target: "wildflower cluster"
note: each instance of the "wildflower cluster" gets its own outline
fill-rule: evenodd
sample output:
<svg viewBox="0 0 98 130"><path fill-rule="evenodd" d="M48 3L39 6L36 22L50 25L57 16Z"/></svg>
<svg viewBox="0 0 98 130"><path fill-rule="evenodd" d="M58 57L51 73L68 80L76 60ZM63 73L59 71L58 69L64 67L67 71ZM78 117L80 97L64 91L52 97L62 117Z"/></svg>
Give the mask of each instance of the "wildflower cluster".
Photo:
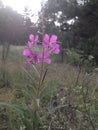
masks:
<svg viewBox="0 0 98 130"><path fill-rule="evenodd" d="M52 35L51 37L47 34L44 35L41 47L42 47L41 51L37 51L35 50L35 46L37 46L37 44L39 41L39 37L38 35L34 36L35 35L31 34L30 33L29 40L26 47L23 52L23 54L26 58L27 57L26 65L29 66L32 64L34 64L44 62L48 64L52 63L51 62L50 56L53 54L59 54L60 50L60 47L58 43L57 42L57 37L56 35Z"/></svg>

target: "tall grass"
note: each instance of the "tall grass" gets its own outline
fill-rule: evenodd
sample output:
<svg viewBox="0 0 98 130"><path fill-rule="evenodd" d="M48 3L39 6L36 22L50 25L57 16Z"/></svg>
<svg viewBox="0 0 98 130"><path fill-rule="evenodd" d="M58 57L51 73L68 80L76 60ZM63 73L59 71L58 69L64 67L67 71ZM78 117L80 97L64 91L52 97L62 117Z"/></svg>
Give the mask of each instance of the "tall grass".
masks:
<svg viewBox="0 0 98 130"><path fill-rule="evenodd" d="M68 63L63 63L63 64L57 61L53 58L54 62L49 67L45 81L44 89L40 92L41 107L39 111L39 116L41 121L40 124L40 129L47 130L51 129L74 130L97 130L98 128L98 73L94 71L87 73L84 68L80 70L79 66L73 66ZM28 111L28 107L31 108L33 107L32 100L33 96L31 91L33 86L35 85L36 79L36 75L32 69L32 66L28 71L28 68L25 68L24 61L24 57L23 59L22 52L24 47L18 46L19 47L14 46L10 46L9 57L8 55L7 60L5 66L3 65L1 60L0 68L0 72L5 71L7 81L8 81L9 85L7 85L7 82L5 85L1 84L6 82L0 82L0 101L5 102L14 103L12 104L17 104L16 106L10 105L11 107L10 108L8 104L3 103L1 108L0 109L0 121L2 125L0 125L0 129L4 129L4 127L9 130L26 130L26 126L28 130L32 130L31 129L30 125L32 125L32 118L36 118L33 114L30 108L30 111ZM26 69L33 78L34 79L28 78L28 77L25 73L24 68ZM18 107L17 105L21 106L21 108ZM2 77L0 77L1 81ZM23 117L25 118L20 118Z"/></svg>

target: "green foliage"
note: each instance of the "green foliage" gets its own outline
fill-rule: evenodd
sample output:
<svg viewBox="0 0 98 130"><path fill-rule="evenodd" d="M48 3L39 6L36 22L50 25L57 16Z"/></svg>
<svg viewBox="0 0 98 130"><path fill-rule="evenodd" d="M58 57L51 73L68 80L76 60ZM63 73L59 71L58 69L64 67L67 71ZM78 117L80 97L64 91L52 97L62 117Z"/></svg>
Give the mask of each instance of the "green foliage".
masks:
<svg viewBox="0 0 98 130"><path fill-rule="evenodd" d="M92 85L92 80L93 80L95 75L94 73L88 74L84 72L84 74L82 78L80 78L82 73L80 71L79 73L76 77L76 79L74 75L73 79L74 78L73 82L70 81L70 84L66 84L66 86L58 88L58 89L55 94L52 95L50 99L49 103L47 103L46 108L48 108L48 112L44 111L46 110L44 108L43 112L44 114L42 117L43 122L44 122L47 129L50 128L59 128L66 129L73 128L77 130L81 129L86 130L95 130L98 128L97 123L98 123L97 118L97 103L96 105L97 99L97 90L98 90L96 86L97 82ZM45 117L44 117L45 113L48 113L45 119ZM66 82L68 82L67 80Z"/></svg>
<svg viewBox="0 0 98 130"><path fill-rule="evenodd" d="M3 106L8 107L11 109L15 110L17 113L18 115L19 113L19 117L16 118L20 118L23 122L24 127L25 125L25 129L29 130L33 130L33 128L36 128L36 130L39 130L39 122L37 117L33 111L31 111L33 110L29 108L27 109L26 110L21 107L20 107L17 105L12 105L14 104L0 102L0 106L1 106L5 107ZM19 123L19 121L17 125L21 125ZM21 127L23 127L22 125Z"/></svg>
<svg viewBox="0 0 98 130"><path fill-rule="evenodd" d="M18 52L13 46L13 50L11 47L11 51L15 51L16 55L15 54L9 58L13 58L7 61L10 62L11 71L14 66L13 72L12 70L11 74L14 79L14 86L16 83L16 86L12 87L11 92L11 94L13 89L13 92L14 90L12 103L6 103L4 102L0 103L1 109L0 117L0 121L2 124L0 127L1 130L5 125L7 129L14 130L33 130L33 126L35 125L36 129L41 129L45 130L50 128L51 129L56 129L56 128L69 130L70 129L74 128L76 130L82 129L83 130L96 130L98 127L98 108L97 101L98 97L97 76L97 72L94 73L90 72L89 74L86 72L84 67L83 70L79 71L77 67L74 67L64 63L63 64L55 62L50 67L50 71L47 72L46 81L44 86L42 90L39 97L40 101L40 109L38 109L38 113L37 117L35 113L32 109L34 105L32 104L34 97L34 95L36 92L35 88L37 79L36 78L36 74L30 70L30 72L27 68L26 73L27 73L28 70L29 72L33 77L33 79L28 79L24 76L25 74L21 72L21 69L17 69L17 65L15 61L13 60L16 60L15 56L18 57L17 56L21 55L21 53L16 53ZM23 62L21 58L19 60L19 58L17 59L18 63ZM76 55L74 51L76 50L72 49L71 51ZM38 105L38 101L35 101L36 106ZM18 48L20 52L22 48ZM6 110L2 109L6 107ZM88 64L87 62L87 66L89 69ZM7 97L11 97L11 95ZM2 119L2 115L3 113L3 117ZM4 121L5 119L5 123L4 125ZM22 63L21 66L23 66ZM7 94L7 89L6 92ZM5 97L5 92L4 95ZM18 105L13 105L16 104Z"/></svg>
<svg viewBox="0 0 98 130"><path fill-rule="evenodd" d="M66 53L65 60L71 64L74 65L79 65L80 61L80 56L73 48L71 49L66 49Z"/></svg>
<svg viewBox="0 0 98 130"><path fill-rule="evenodd" d="M60 39L62 43L62 48L71 47L76 48L83 51L83 56L86 55L91 55L95 57L96 64L98 61L98 39L97 33L98 34L98 13L98 1L96 0L86 0L81 2L78 0L57 0L51 1L53 0L48 0L44 8L45 12L45 16L44 16L47 23L46 26L47 31L50 33L52 31L47 27L51 26L53 32L55 32L55 28L54 30L53 26L58 26L57 31L57 33L61 39ZM58 23L57 25L54 23ZM63 51L62 54L63 55ZM63 60L63 56L62 57Z"/></svg>
<svg viewBox="0 0 98 130"><path fill-rule="evenodd" d="M2 44L6 42L11 44L24 45L27 40L28 37L30 33L32 33L37 32L37 28L35 24L34 26L34 23L32 23L30 18L29 15L30 13L31 15L31 13L27 7L24 11L24 15L22 15L13 10L12 8L8 7L4 7L2 3L0 5L0 44ZM31 29L32 24L33 26Z"/></svg>

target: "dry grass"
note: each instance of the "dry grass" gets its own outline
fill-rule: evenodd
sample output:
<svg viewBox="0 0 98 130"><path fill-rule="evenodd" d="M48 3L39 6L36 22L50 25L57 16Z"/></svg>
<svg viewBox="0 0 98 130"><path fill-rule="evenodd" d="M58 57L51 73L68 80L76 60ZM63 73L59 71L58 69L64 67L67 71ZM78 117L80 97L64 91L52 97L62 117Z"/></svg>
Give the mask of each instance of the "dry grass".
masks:
<svg viewBox="0 0 98 130"><path fill-rule="evenodd" d="M53 61L51 65L44 65L48 70L45 80L45 85L46 89L42 92L42 99L47 99L42 102L42 108L44 103L45 106L41 110L44 114L48 108L49 111L49 102L46 101L50 101L52 95L53 104L54 100L56 104L57 102L57 106L62 105L66 105L65 110L69 112L71 109L70 114L67 115L68 117L69 115L70 119L72 118L73 122L69 122L71 121L65 117L67 116L65 115L64 119L66 119L66 123L65 121L62 122L65 122L65 126L73 127L79 121L76 122L76 117L78 121L78 116L77 118L76 116L72 117L73 112L78 115L76 110L74 109L77 105L81 111L81 115L85 113L86 112L82 113L84 111L83 104L84 104L83 100L82 89L87 90L88 90L88 94L87 97L89 102L91 106L90 107L94 106L94 102L95 103L97 104L97 100L95 101L96 98L98 98L98 73L92 73L88 74L84 72L86 71L81 70L81 73L79 73L79 67L73 66L67 63L56 62L54 58ZM25 59L22 54L24 47L19 47L11 46L8 58L4 65L1 60L0 63L0 101L3 102L9 102L21 104L25 102L25 97L22 97L21 93L21 89L22 90L29 86L29 84L33 84L26 74L23 70ZM58 122L58 127L59 125L61 120L63 119L64 113L61 107L57 112L57 113L54 113L54 117L56 117L56 121L54 121L54 124ZM31 66L30 68L27 69L30 73L36 80L34 71ZM81 116L79 124L77 128L82 128L81 124L85 123L80 121L82 121L82 117ZM4 71L6 75L4 81L2 78L3 71ZM58 121L58 111L61 116ZM40 69L40 65L35 66L39 69ZM3 87L2 84L6 84ZM67 124L66 124L68 121L69 125ZM95 99L92 98L95 96ZM46 120L49 122L49 119ZM18 96L16 96L17 94L18 92ZM63 126L61 123L61 127ZM13 118L13 114L12 117L10 118ZM56 99L53 98L55 97Z"/></svg>
<svg viewBox="0 0 98 130"><path fill-rule="evenodd" d="M28 79L22 68L25 67L24 63L25 59L22 55L22 50L23 52L24 47L16 46L11 46L10 49L9 56L6 62L6 63L5 67L8 74L8 77L11 85L10 88L12 89L10 89L6 87L2 88L2 85L1 88L3 89L0 89L0 100L8 101L12 99L8 99L14 96L12 96L14 93L14 89L20 89L25 87L28 81ZM48 68L48 72L46 78L46 85L48 85L52 83L53 87L57 88L57 89L61 87L61 88L64 87L66 89L74 89L75 86L74 86L77 79L78 73L78 67L75 67L65 63L55 62L53 60L52 64L47 66ZM97 74L95 74L92 79L89 83L91 87L95 86L97 78ZM81 72L78 80L80 85L82 83L83 79L85 76L84 72ZM34 73L31 69L32 77ZM1 67L2 65L2 64L0 65ZM1 69L0 71L2 71Z"/></svg>

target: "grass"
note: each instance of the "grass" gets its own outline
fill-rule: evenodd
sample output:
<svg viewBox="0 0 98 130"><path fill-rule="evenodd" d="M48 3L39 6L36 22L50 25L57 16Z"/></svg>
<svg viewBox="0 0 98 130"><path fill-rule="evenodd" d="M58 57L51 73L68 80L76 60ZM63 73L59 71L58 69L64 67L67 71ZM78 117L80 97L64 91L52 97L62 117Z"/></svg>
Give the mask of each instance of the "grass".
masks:
<svg viewBox="0 0 98 130"><path fill-rule="evenodd" d="M44 88L41 94L41 99L42 103L41 105L40 116L43 123L43 126L49 127L49 126L51 122L51 128L56 127L64 129L69 129L74 128L77 130L97 130L98 128L97 122L98 116L97 118L98 112L98 99L98 82L98 73L93 72L88 74L83 70L79 73L80 68L77 66L73 66L68 63L62 63L56 60L55 56L51 65L45 65L46 69L48 66L48 70L45 81L45 90ZM5 77L4 82L2 77L1 75L0 79L0 101L5 102L10 102L15 104L20 104L24 107L26 107L25 102L29 103L29 98L25 94L23 90L29 89L30 88L30 84L34 85L34 84L31 79L27 76L23 69L24 67L25 69L24 61L25 63L25 58L23 57L22 52L24 48L23 46L11 46L10 49L9 55L6 61L5 66L0 60L0 72L2 76L3 71L5 71ZM35 81L36 79L36 75L32 67L31 67L27 69L34 79ZM10 116L10 120L14 119L16 115L12 116L10 111L6 114L8 119ZM50 112L50 115L50 116L44 119L43 113ZM8 129L12 128L12 127L16 130L18 129L13 127L11 123ZM62 105L66 105L63 109ZM83 119L87 118L87 121ZM36 67L39 68L39 65ZM85 127L88 125L88 128ZM53 115L51 115L52 112Z"/></svg>

